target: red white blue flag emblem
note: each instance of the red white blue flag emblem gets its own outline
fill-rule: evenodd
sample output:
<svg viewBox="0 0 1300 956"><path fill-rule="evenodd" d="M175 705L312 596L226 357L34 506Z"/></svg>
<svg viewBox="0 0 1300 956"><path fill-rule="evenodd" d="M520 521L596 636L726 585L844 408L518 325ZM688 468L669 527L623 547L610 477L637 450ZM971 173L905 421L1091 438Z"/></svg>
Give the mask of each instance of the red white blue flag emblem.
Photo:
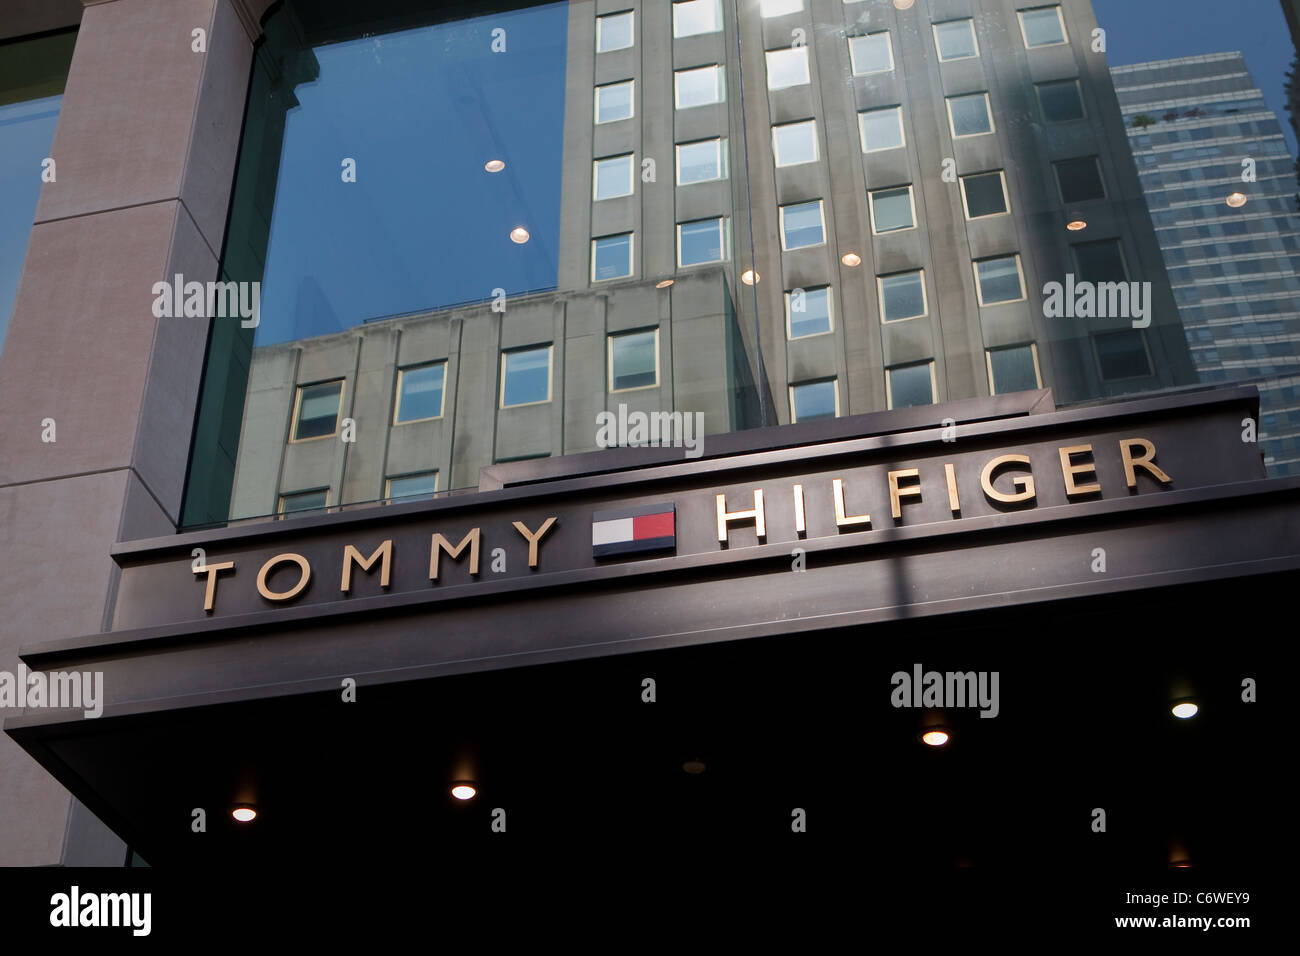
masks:
<svg viewBox="0 0 1300 956"><path fill-rule="evenodd" d="M596 558L624 554L669 549L675 549L675 505L671 502L638 507L598 511L593 514L592 537L593 553Z"/></svg>

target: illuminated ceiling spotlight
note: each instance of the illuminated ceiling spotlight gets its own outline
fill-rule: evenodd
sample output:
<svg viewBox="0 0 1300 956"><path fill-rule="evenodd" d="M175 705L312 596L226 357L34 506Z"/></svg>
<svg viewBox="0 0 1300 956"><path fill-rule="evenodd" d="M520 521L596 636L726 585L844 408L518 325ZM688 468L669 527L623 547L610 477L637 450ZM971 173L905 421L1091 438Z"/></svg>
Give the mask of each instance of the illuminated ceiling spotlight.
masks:
<svg viewBox="0 0 1300 956"><path fill-rule="evenodd" d="M656 284L656 289L662 289L670 287L674 284L675 280L670 278L661 281Z"/></svg>
<svg viewBox="0 0 1300 956"><path fill-rule="evenodd" d="M1225 201L1228 206L1234 208L1239 208L1243 206L1247 203L1247 196L1243 193L1235 191L1227 196Z"/></svg>
<svg viewBox="0 0 1300 956"><path fill-rule="evenodd" d="M1196 715L1199 709L1197 704L1190 700L1183 700L1175 703L1171 711L1175 717L1182 719L1188 719Z"/></svg>
<svg viewBox="0 0 1300 956"><path fill-rule="evenodd" d="M251 806L245 804L236 806L232 812L232 817L237 821L243 823L250 822L256 818L257 814L256 810Z"/></svg>
<svg viewBox="0 0 1300 956"><path fill-rule="evenodd" d="M491 159L485 164L484 169L490 173L494 173L502 171L505 167L504 161L497 159Z"/></svg>
<svg viewBox="0 0 1300 956"><path fill-rule="evenodd" d="M688 774L697 775L704 773L707 767L704 761L699 759L686 760L682 765L682 770Z"/></svg>
<svg viewBox="0 0 1300 956"><path fill-rule="evenodd" d="M752 286L761 280L761 275L754 270L750 269L742 273L741 280L744 284Z"/></svg>
<svg viewBox="0 0 1300 956"><path fill-rule="evenodd" d="M477 793L476 787L470 781L458 781L451 788L451 795L456 799L462 801L467 801L473 799Z"/></svg>
<svg viewBox="0 0 1300 956"><path fill-rule="evenodd" d="M850 267L857 267L861 262L861 258L857 253L849 252L842 256L841 260L844 265Z"/></svg>
<svg viewBox="0 0 1300 956"><path fill-rule="evenodd" d="M510 233L510 239L517 244L522 244L529 241L530 235L526 229L521 226L513 229Z"/></svg>
<svg viewBox="0 0 1300 956"><path fill-rule="evenodd" d="M893 0L893 6L899 10L906 10L911 8L914 4L914 0Z"/></svg>
<svg viewBox="0 0 1300 956"><path fill-rule="evenodd" d="M1070 231L1075 232L1084 230L1087 226L1087 221L1080 219L1076 219L1067 223L1066 228Z"/></svg>
<svg viewBox="0 0 1300 956"><path fill-rule="evenodd" d="M946 745L950 739L950 735L946 730L938 728L932 728L927 730L920 735L920 741L931 747L941 747Z"/></svg>

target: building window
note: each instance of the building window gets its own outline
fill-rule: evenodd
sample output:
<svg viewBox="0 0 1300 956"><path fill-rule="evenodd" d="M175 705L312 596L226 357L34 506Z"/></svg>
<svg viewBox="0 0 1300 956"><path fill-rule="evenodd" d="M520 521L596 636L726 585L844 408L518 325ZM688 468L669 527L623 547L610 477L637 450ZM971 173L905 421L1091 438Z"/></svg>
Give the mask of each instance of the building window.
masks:
<svg viewBox="0 0 1300 956"><path fill-rule="evenodd" d="M892 47L888 31L848 38L850 57L853 75L858 76L893 70Z"/></svg>
<svg viewBox="0 0 1300 956"><path fill-rule="evenodd" d="M807 47L801 46L768 51L766 55L768 82L768 89L774 91L810 83Z"/></svg>
<svg viewBox="0 0 1300 956"><path fill-rule="evenodd" d="M779 125L772 128L774 162L777 167L793 166L816 161L819 155L817 140L815 119L799 122Z"/></svg>
<svg viewBox="0 0 1300 956"><path fill-rule="evenodd" d="M436 470L387 478L385 493L385 499L394 499L427 496L437 492L438 474Z"/></svg>
<svg viewBox="0 0 1300 956"><path fill-rule="evenodd" d="M933 28L936 46L940 61L946 61L976 57L979 53L972 19L961 19L934 24Z"/></svg>
<svg viewBox="0 0 1300 956"><path fill-rule="evenodd" d="M658 386L658 329L641 331L608 336L608 372L611 392L616 392Z"/></svg>
<svg viewBox="0 0 1300 956"><path fill-rule="evenodd" d="M296 396L292 442L331 436L336 434L341 404L343 384L342 379L333 381L298 387Z"/></svg>
<svg viewBox="0 0 1300 956"><path fill-rule="evenodd" d="M1077 279L1096 283L1109 282L1128 282L1128 275L1120 241L1116 239L1103 240L1075 245L1073 249L1076 265L1075 274Z"/></svg>
<svg viewBox="0 0 1300 956"><path fill-rule="evenodd" d="M914 228L916 224L912 191L912 186L902 187L868 192L873 233L879 234Z"/></svg>
<svg viewBox="0 0 1300 956"><path fill-rule="evenodd" d="M1031 344L987 350L986 354L991 394L1002 394L1020 391L1034 390L1042 387L1035 344Z"/></svg>
<svg viewBox="0 0 1300 956"><path fill-rule="evenodd" d="M961 177L963 203L967 219L971 220L991 216L1009 213L1003 171L995 171Z"/></svg>
<svg viewBox="0 0 1300 956"><path fill-rule="evenodd" d="M596 17L597 33L596 47L597 53L613 51L632 47L634 42L634 11L629 11Z"/></svg>
<svg viewBox="0 0 1300 956"><path fill-rule="evenodd" d="M278 506L278 513L284 514L326 509L328 502L328 488L305 491L284 494L280 496Z"/></svg>
<svg viewBox="0 0 1300 956"><path fill-rule="evenodd" d="M926 315L926 295L924 287L923 269L907 272L878 278L878 288L882 321L886 322L897 321Z"/></svg>
<svg viewBox="0 0 1300 956"><path fill-rule="evenodd" d="M824 244L824 222L821 199L811 202L779 207L782 247L786 251Z"/></svg>
<svg viewBox="0 0 1300 956"><path fill-rule="evenodd" d="M987 92L947 98L951 133L955 138L990 133L994 130Z"/></svg>
<svg viewBox="0 0 1300 956"><path fill-rule="evenodd" d="M399 370L397 380L397 397L394 420L394 424L399 424L437 418L443 416L443 403L445 376L445 362L431 364Z"/></svg>
<svg viewBox="0 0 1300 956"><path fill-rule="evenodd" d="M1018 11L1022 33L1026 47L1032 48L1067 43L1067 38L1059 5Z"/></svg>
<svg viewBox="0 0 1300 956"><path fill-rule="evenodd" d="M712 139L693 143L679 144L676 148L677 170L677 185L685 185L718 180L727 177L725 141L718 139Z"/></svg>
<svg viewBox="0 0 1300 956"><path fill-rule="evenodd" d="M901 107L896 106L866 111L859 113L860 138L863 152L871 152L903 146L905 142L901 118Z"/></svg>
<svg viewBox="0 0 1300 956"><path fill-rule="evenodd" d="M1102 378L1109 381L1114 380L1145 377L1153 373L1144 338L1140 330L1129 329L1112 332L1100 333L1092 336Z"/></svg>
<svg viewBox="0 0 1300 956"><path fill-rule="evenodd" d="M1083 119L1085 113L1078 79L1062 80L1035 84L1042 114L1046 122L1066 122Z"/></svg>
<svg viewBox="0 0 1300 956"><path fill-rule="evenodd" d="M676 71L674 75L675 81L675 103L677 109L684 109L723 102L725 97L725 82L722 66L712 65L693 69Z"/></svg>
<svg viewBox="0 0 1300 956"><path fill-rule="evenodd" d="M831 291L828 286L809 290L796 289L785 293L785 301L788 338L794 339L827 333L832 330L831 309Z"/></svg>
<svg viewBox="0 0 1300 956"><path fill-rule="evenodd" d="M634 81L629 80L595 87L595 123L600 124L627 119L633 117L633 91Z"/></svg>
<svg viewBox="0 0 1300 956"><path fill-rule="evenodd" d="M502 358L501 407L509 407L546 402L550 400L551 382L551 345L540 347L504 352Z"/></svg>
<svg viewBox="0 0 1300 956"><path fill-rule="evenodd" d="M685 0L673 3L673 35L677 38L719 32L722 28L721 8L718 0Z"/></svg>
<svg viewBox="0 0 1300 956"><path fill-rule="evenodd" d="M726 221L723 217L678 224L678 265L682 267L723 261L726 257Z"/></svg>
<svg viewBox="0 0 1300 956"><path fill-rule="evenodd" d="M1093 200L1104 199L1106 195L1097 157L1093 156L1055 162L1054 167L1063 203L1070 204Z"/></svg>
<svg viewBox="0 0 1300 956"><path fill-rule="evenodd" d="M621 156L595 160L594 167L593 197L596 201L633 195L634 187L634 157L632 153Z"/></svg>
<svg viewBox="0 0 1300 956"><path fill-rule="evenodd" d="M886 388L889 409L896 409L933 404L934 398L933 361L925 362L886 369Z"/></svg>
<svg viewBox="0 0 1300 956"><path fill-rule="evenodd" d="M818 419L833 418L838 415L837 379L833 379L790 385L791 418L793 422L804 422Z"/></svg>
<svg viewBox="0 0 1300 956"><path fill-rule="evenodd" d="M628 277L632 275L632 258L633 236L632 232L617 235L597 238L592 240L592 281L600 281Z"/></svg>
<svg viewBox="0 0 1300 956"><path fill-rule="evenodd" d="M772 18L789 15L802 11L804 7L804 0L760 0L760 10L763 18Z"/></svg>
<svg viewBox="0 0 1300 956"><path fill-rule="evenodd" d="M979 304L983 306L1019 301L1025 298L1024 286L1019 255L1010 255L979 260L973 263Z"/></svg>

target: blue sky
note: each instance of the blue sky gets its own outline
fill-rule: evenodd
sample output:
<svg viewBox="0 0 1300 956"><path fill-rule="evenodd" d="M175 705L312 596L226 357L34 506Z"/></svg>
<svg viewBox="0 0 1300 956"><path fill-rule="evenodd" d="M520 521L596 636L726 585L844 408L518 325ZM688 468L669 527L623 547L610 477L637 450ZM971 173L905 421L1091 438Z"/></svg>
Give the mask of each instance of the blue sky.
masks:
<svg viewBox="0 0 1300 956"><path fill-rule="evenodd" d="M1154 60L1240 50L1254 79L1269 105L1277 114L1293 156L1298 148L1285 111L1284 78L1295 52L1280 0L1097 0L1091 0L1099 25L1106 30L1108 62L1114 66Z"/></svg>

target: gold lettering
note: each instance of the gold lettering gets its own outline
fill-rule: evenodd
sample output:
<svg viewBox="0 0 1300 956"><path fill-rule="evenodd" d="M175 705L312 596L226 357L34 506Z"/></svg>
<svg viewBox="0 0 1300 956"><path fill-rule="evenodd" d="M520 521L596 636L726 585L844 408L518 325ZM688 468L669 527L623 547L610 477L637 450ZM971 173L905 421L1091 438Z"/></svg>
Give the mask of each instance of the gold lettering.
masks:
<svg viewBox="0 0 1300 956"><path fill-rule="evenodd" d="M1136 468L1141 467L1163 484L1168 484L1173 481L1164 471L1154 464L1155 449L1152 442L1143 438L1120 439L1120 448L1128 487L1136 490ZM1132 451L1134 446L1143 448L1143 457L1134 458Z"/></svg>
<svg viewBox="0 0 1300 956"><path fill-rule="evenodd" d="M529 542L529 567L534 569L538 565L538 550L541 539L556 522L557 518L553 516L546 520L536 533L532 532L521 521L514 521L513 526Z"/></svg>
<svg viewBox="0 0 1300 956"><path fill-rule="evenodd" d="M953 464L949 463L945 463L945 469L948 495L951 512L955 515L960 512L960 505L956 483L955 473Z"/></svg>
<svg viewBox="0 0 1300 956"><path fill-rule="evenodd" d="M836 523L838 527L845 527L862 524L870 524L870 515L866 514L850 516L846 514L845 498L842 479L833 479L833 492Z"/></svg>
<svg viewBox="0 0 1300 956"><path fill-rule="evenodd" d="M984 492L991 500L1008 503L1013 503L1032 500L1035 496L1033 474L1013 477L1013 485L1021 490L1015 494L1006 494L998 491L993 485L991 480L993 472L1004 465L1017 464L1030 465L1029 456L1018 454L1009 454L993 458L985 466L981 475L981 485Z"/></svg>
<svg viewBox="0 0 1300 956"><path fill-rule="evenodd" d="M354 560L364 572L369 572L376 561L382 557L380 586L387 589L390 585L390 576L392 552L392 540L387 538L369 558L363 559L361 553L352 545L347 545L344 552L341 582L341 592L350 593L352 566Z"/></svg>
<svg viewBox="0 0 1300 956"><path fill-rule="evenodd" d="M432 537L429 578L434 581L438 580L440 555L444 549L452 560L458 559L467 544L470 548L470 575L479 575L479 558L481 531L479 526L471 529L458 545L453 548L448 540L440 533L434 533Z"/></svg>
<svg viewBox="0 0 1300 956"><path fill-rule="evenodd" d="M1058 449L1067 497L1071 498L1081 495L1097 493L1102 490L1098 483L1082 485L1076 484L1075 475L1095 478L1095 462L1075 464L1071 463L1071 456L1078 454L1092 454L1092 448L1090 444L1079 445L1062 447Z"/></svg>
<svg viewBox="0 0 1300 956"><path fill-rule="evenodd" d="M796 533L801 534L806 532L804 491L802 484L795 484L793 487L794 503L795 527Z"/></svg>
<svg viewBox="0 0 1300 956"><path fill-rule="evenodd" d="M887 477L889 485L892 517L896 520L901 519L901 498L914 496L921 499L921 490L919 478L919 469L911 468L889 472ZM898 484L899 478L917 477L917 484L901 488Z"/></svg>
<svg viewBox="0 0 1300 956"><path fill-rule="evenodd" d="M214 607L215 594L217 575L220 571L235 568L235 561L208 564L201 568L193 570L195 574L207 573L207 577L204 608L205 612L211 612Z"/></svg>
<svg viewBox="0 0 1300 956"><path fill-rule="evenodd" d="M738 521L748 519L753 519L758 539L766 538L764 499L762 489L757 489L753 492L754 500L754 508L750 510L731 512L726 511L725 494L716 494L716 501L718 541L725 545L728 541L728 524L732 521Z"/></svg>
<svg viewBox="0 0 1300 956"><path fill-rule="evenodd" d="M294 553L283 553L270 558L260 569L257 578L257 588L263 598L275 602L286 601L295 597L305 589L310 579L310 564L304 556ZM300 581L290 590L282 592L271 591L267 584L267 578L276 565L287 562L297 564L300 570Z"/></svg>

